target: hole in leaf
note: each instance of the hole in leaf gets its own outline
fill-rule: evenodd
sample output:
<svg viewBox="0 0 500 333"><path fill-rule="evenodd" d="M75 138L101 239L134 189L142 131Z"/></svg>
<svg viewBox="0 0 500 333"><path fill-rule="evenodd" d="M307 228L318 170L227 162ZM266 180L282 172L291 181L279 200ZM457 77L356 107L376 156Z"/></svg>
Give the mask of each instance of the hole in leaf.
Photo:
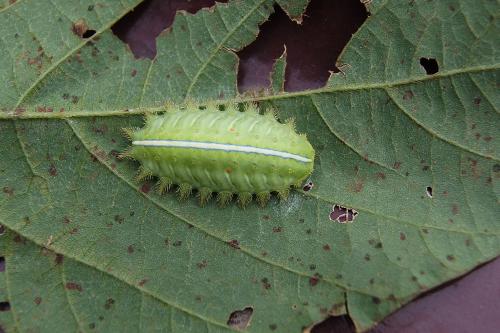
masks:
<svg viewBox="0 0 500 333"><path fill-rule="evenodd" d="M0 302L0 312L9 311L10 309L10 303L8 302Z"/></svg>
<svg viewBox="0 0 500 333"><path fill-rule="evenodd" d="M342 316L332 316L328 317L324 320L314 325L309 332L312 333L321 333L344 332L354 332L355 328L353 323L351 319L347 314Z"/></svg>
<svg viewBox="0 0 500 333"><path fill-rule="evenodd" d="M4 272L5 270L5 257L1 256L3 257L0 257L0 272Z"/></svg>
<svg viewBox="0 0 500 333"><path fill-rule="evenodd" d="M432 190L433 192L432 187L428 186L426 188L426 193L429 198L432 198L433 196L432 192Z"/></svg>
<svg viewBox="0 0 500 333"><path fill-rule="evenodd" d="M82 38L86 39L92 37L96 32L96 30L90 29L87 30L83 33Z"/></svg>
<svg viewBox="0 0 500 333"><path fill-rule="evenodd" d="M439 67L437 62L436 59L432 58L426 58L422 57L421 59L420 57L420 63L421 65L425 70L428 75L431 75L436 73L439 71Z"/></svg>
<svg viewBox="0 0 500 333"><path fill-rule="evenodd" d="M303 191L306 192L310 191L314 186L314 183L311 181L307 182L303 187Z"/></svg>
<svg viewBox="0 0 500 333"><path fill-rule="evenodd" d="M208 8L214 6L216 2L215 0L200 0L196 1L188 0L167 1L159 0L145 0L118 21L112 27L112 31L124 42L128 44L132 52L136 58L143 57L153 59L156 55L156 39L160 33L172 25L176 13L181 9L193 14L203 8ZM217 0L217 2L225 3L229 0ZM195 45L198 47L203 47L203 45Z"/></svg>
<svg viewBox="0 0 500 333"><path fill-rule="evenodd" d="M331 221L336 221L343 224L346 223L350 223L354 221L358 214L356 210L335 204L334 206L333 204L332 210L330 213L329 217Z"/></svg>
<svg viewBox="0 0 500 333"><path fill-rule="evenodd" d="M285 75L285 91L296 91L320 87L324 85L330 76L330 71L339 72L336 62L340 53L356 31L366 19L368 15L366 8L360 1L344 0L311 0L307 7L301 24L292 21L279 5L274 5L275 12L270 15L269 19L259 27L260 31L255 41L245 47L237 53L240 58L240 63L238 69L238 86L240 91L257 91L263 87L269 86L269 74L272 70L275 60L282 55L284 43L287 51Z"/></svg>
<svg viewBox="0 0 500 333"><path fill-rule="evenodd" d="M250 323L253 312L253 308L251 307L247 307L242 310L237 310L231 313L227 322L227 325L232 328L239 330L243 330L247 328Z"/></svg>

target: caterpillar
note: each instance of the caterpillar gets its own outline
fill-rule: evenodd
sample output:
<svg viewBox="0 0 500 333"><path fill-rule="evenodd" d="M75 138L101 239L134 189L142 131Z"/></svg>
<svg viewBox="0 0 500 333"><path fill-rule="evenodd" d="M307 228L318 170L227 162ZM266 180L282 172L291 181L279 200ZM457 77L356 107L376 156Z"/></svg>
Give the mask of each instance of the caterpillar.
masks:
<svg viewBox="0 0 500 333"><path fill-rule="evenodd" d="M271 192L275 192L281 200L286 200L291 187L300 187L302 183L313 171L315 151L304 134L296 134L294 119L281 123L277 120L275 111L270 109L262 113L254 103L245 104L241 110L237 104L227 104L222 111L221 106L215 103L208 103L202 107L193 103L183 106L167 105L163 114L146 114L144 128L126 128L122 130L133 145L120 155L139 161L140 165L136 178L139 181L155 176L158 180L156 186L159 193L167 192L174 184L178 185L177 191L182 199L187 198L196 188L201 207L206 204L216 191L219 206L225 206L236 195L239 206L244 207L255 197L259 205L265 206L270 198Z"/></svg>

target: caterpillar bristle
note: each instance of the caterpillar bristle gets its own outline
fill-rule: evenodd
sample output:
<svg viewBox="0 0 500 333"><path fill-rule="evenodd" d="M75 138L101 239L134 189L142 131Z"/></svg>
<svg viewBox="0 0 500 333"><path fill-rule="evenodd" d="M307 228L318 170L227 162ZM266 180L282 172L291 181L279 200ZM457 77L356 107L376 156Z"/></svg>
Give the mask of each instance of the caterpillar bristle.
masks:
<svg viewBox="0 0 500 333"><path fill-rule="evenodd" d="M134 133L137 129L129 127L127 128L121 128L121 131L124 136L130 141L133 141L133 137Z"/></svg>
<svg viewBox="0 0 500 333"><path fill-rule="evenodd" d="M238 203L241 208L244 208L251 202L252 198L252 193L247 192L243 192L238 194L238 200L237 198Z"/></svg>
<svg viewBox="0 0 500 333"><path fill-rule="evenodd" d="M135 180L138 182L142 182L140 181L151 179L153 175L151 171L147 169L143 166L141 165L138 170L137 175L136 173Z"/></svg>
<svg viewBox="0 0 500 333"><path fill-rule="evenodd" d="M197 198L198 197L199 197L200 205L201 206L203 207L210 199L212 195L212 190L208 188L204 187L203 187L198 190Z"/></svg>
<svg viewBox="0 0 500 333"><path fill-rule="evenodd" d="M226 105L226 112L233 113L239 112L238 109L238 105L234 103L230 103Z"/></svg>
<svg viewBox="0 0 500 333"><path fill-rule="evenodd" d="M259 114L259 110L257 105L254 103L248 103L245 107L245 112L249 112Z"/></svg>
<svg viewBox="0 0 500 333"><path fill-rule="evenodd" d="M288 118L285 122L285 124L289 126L291 130L295 132L296 128L296 123L294 118L292 117L293 118Z"/></svg>
<svg viewBox="0 0 500 333"><path fill-rule="evenodd" d="M165 102L163 106L164 106L164 110L167 112L178 111L176 103L175 105L172 101L169 101Z"/></svg>
<svg viewBox="0 0 500 333"><path fill-rule="evenodd" d="M233 193L228 191L222 191L218 193L217 197L217 201L220 207L225 207L232 199Z"/></svg>
<svg viewBox="0 0 500 333"><path fill-rule="evenodd" d="M179 198L180 200L184 200L188 198L190 195L192 191L192 187L190 184L186 183L181 183L178 188L177 191L179 194Z"/></svg>
<svg viewBox="0 0 500 333"><path fill-rule="evenodd" d="M271 118L276 120L277 118L277 111L275 109L269 108L271 109L267 109L264 113L264 116Z"/></svg>
<svg viewBox="0 0 500 333"><path fill-rule="evenodd" d="M156 118L155 114L147 112L143 114L143 122L146 127L150 126L152 122L153 122L157 119Z"/></svg>
<svg viewBox="0 0 500 333"><path fill-rule="evenodd" d="M289 193L290 192L288 188L280 190L276 191L281 202L286 201L288 199Z"/></svg>
<svg viewBox="0 0 500 333"><path fill-rule="evenodd" d="M270 192L259 192L261 193L257 193L257 200L258 204L262 207L266 206L270 198Z"/></svg>
<svg viewBox="0 0 500 333"><path fill-rule="evenodd" d="M163 194L169 190L173 184L171 179L167 177L160 177L160 178L156 185L157 187L157 191L159 194Z"/></svg>
<svg viewBox="0 0 500 333"><path fill-rule="evenodd" d="M117 158L121 160L128 159L134 159L132 147L129 147L124 151L118 154Z"/></svg>
<svg viewBox="0 0 500 333"><path fill-rule="evenodd" d="M218 103L214 101L209 101L205 103L206 111L211 112L219 112L218 105Z"/></svg>
<svg viewBox="0 0 500 333"><path fill-rule="evenodd" d="M184 107L184 111L189 112L196 112L200 110L199 108L200 104L193 100L188 100L190 101L186 101Z"/></svg>

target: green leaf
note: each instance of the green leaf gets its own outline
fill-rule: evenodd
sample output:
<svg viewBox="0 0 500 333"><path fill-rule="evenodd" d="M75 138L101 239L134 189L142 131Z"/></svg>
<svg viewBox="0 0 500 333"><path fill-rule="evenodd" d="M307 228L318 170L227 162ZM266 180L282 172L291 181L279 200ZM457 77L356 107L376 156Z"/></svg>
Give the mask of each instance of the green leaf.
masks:
<svg viewBox="0 0 500 333"><path fill-rule="evenodd" d="M270 77L270 81L272 85L271 88L274 94L282 93L284 92L286 64L286 55L287 57L286 49L285 45L283 53L276 61L273 67Z"/></svg>
<svg viewBox="0 0 500 333"><path fill-rule="evenodd" d="M289 17L299 23L302 22L302 17L305 10L308 4L308 0L296 0L292 1L286 0L275 0L287 14Z"/></svg>
<svg viewBox="0 0 500 333"><path fill-rule="evenodd" d="M248 98L236 95L237 50L252 42L273 9L271 0L234 1L192 14L178 13L172 27L157 39L158 53L154 60L137 60L108 28L139 1L80 1L78 7L64 0L25 1L1 8L0 73L0 222L10 230L0 237L0 256L5 257L6 271L0 273L0 296L11 305L10 311L0 311L0 325L8 331L161 331L176 332L231 331L226 324L232 312L252 306L253 314L248 332L297 331L332 314L349 313L359 330L366 329L419 294L468 271L500 254L500 228L497 219L500 170L498 83L499 51L495 44L499 32L498 3L467 0L429 2L371 1L371 16L351 40L338 62L350 65L344 74L333 75L325 87L314 90ZM255 100L279 110L279 118L296 117L298 130L307 134L318 155L312 177L315 187L308 192L295 191L287 203L272 202L265 210L253 205L244 211L233 205L223 210L212 204L200 209L194 198L180 203L173 193L157 196L149 183L135 183L136 163L116 159L128 144L119 129L142 124L142 113L161 110L164 102L192 100ZM333 204L356 209L359 214L352 224L340 224L328 219ZM419 58L435 58L440 68L436 74L426 75ZM97 31L91 39L81 39L74 24ZM289 6L301 6L304 1L288 1Z"/></svg>

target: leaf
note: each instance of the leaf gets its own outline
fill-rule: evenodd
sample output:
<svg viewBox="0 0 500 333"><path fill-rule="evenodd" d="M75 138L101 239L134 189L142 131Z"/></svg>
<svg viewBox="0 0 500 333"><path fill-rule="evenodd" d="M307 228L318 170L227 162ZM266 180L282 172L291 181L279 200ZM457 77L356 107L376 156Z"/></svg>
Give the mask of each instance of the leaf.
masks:
<svg viewBox="0 0 500 333"><path fill-rule="evenodd" d="M287 57L286 49L285 45L282 55L276 60L271 73L270 77L270 81L272 85L271 89L274 94L276 94L284 92L286 63L286 55Z"/></svg>
<svg viewBox="0 0 500 333"><path fill-rule="evenodd" d="M308 2L307 0L297 0L293 1L283 0L276 0L276 1L288 15L289 17L299 23L301 23L303 14L307 6Z"/></svg>
<svg viewBox="0 0 500 333"><path fill-rule="evenodd" d="M80 9L65 1L35 1L21 1L0 10L0 57L4 59L0 65L0 141L0 221L9 230L1 237L0 256L5 257L5 272L0 273L0 296L8 302L11 310L0 312L0 325L7 331L189 331L230 331L226 323L234 311L254 308L248 332L297 331L331 314L349 313L359 330L364 330L421 293L466 272L500 254L500 229L496 217L499 190L498 99L498 73L499 53L495 43L498 32L497 3L468 1L426 2L373 1L369 7L372 14L347 46L338 62L349 65L344 75L334 74L325 87L315 90L248 98L236 95L236 71L238 60L234 52L254 41L259 26L272 14L272 0L233 1L194 14L178 13L172 27L157 39L158 53L154 60L136 60L108 28L139 1L79 2ZM135 163L116 159L128 144L119 129L142 124L142 113L161 110L166 101L180 102L191 99L252 100L277 108L280 118L296 117L298 130L307 134L317 152L312 191L294 192L286 204L273 200L267 208L217 208L213 203L201 209L194 198L180 203L172 193L158 197L151 189L151 183L134 183ZM340 224L328 219L333 203L359 211L354 223ZM436 59L440 71L428 76L419 59ZM90 40L77 31L96 30Z"/></svg>

